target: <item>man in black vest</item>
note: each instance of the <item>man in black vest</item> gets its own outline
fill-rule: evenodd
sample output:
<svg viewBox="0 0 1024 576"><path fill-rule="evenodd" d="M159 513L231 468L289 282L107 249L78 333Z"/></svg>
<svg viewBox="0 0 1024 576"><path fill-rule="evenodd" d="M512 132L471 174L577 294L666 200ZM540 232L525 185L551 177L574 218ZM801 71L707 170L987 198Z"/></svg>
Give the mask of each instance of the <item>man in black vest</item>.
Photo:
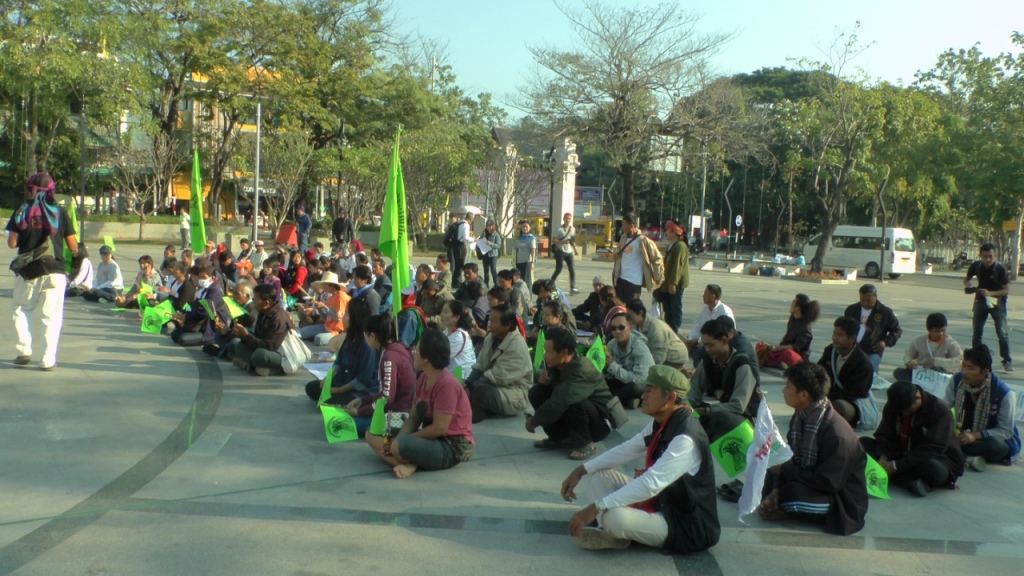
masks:
<svg viewBox="0 0 1024 576"><path fill-rule="evenodd" d="M869 358L874 373L878 373L881 360L885 350L894 346L902 335L902 330L894 311L879 301L876 287L871 284L865 284L859 290L859 302L849 306L844 310L844 315L859 320L860 327L856 337L856 342Z"/></svg>
<svg viewBox="0 0 1024 576"><path fill-rule="evenodd" d="M701 362L697 367L687 399L698 415L701 424L712 442L733 430L745 420L753 420L756 416L761 396L757 393L759 386L759 374L756 368L756 359L740 352L730 340L733 323L721 317L705 323L701 328L701 343L711 362ZM711 405L704 399L710 396L718 401Z"/></svg>
<svg viewBox="0 0 1024 576"><path fill-rule="evenodd" d="M634 541L673 552L686 554L705 550L719 542L720 530L714 493L714 468L707 436L685 403L690 384L680 371L666 366L654 366L650 370L642 397L641 411L653 418L639 433L626 442L576 468L564 481L561 488L561 497L570 502L576 499L575 488L584 475L592 474L588 487L589 496L593 503L576 513L570 521L569 531L575 542L583 549L626 548ZM633 480L618 471L618 467L642 458L645 466Z"/></svg>

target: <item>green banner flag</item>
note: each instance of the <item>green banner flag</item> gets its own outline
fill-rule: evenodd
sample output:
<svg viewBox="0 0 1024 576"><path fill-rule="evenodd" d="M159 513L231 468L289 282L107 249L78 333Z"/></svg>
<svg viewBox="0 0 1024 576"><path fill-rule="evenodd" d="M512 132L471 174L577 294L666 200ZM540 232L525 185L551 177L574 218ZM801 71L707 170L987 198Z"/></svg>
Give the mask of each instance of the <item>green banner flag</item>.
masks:
<svg viewBox="0 0 1024 576"><path fill-rule="evenodd" d="M538 330L539 331L534 352L533 367L535 373L543 367L544 363L543 359L544 355L544 349L546 338L545 329Z"/></svg>
<svg viewBox="0 0 1024 576"><path fill-rule="evenodd" d="M246 310L230 297L226 296L223 299L228 308L230 315L232 319L236 319L248 314Z"/></svg>
<svg viewBox="0 0 1024 576"><path fill-rule="evenodd" d="M747 450L754 440L754 430L750 421L744 420L741 424L711 444L710 449L713 456L730 478L734 478L745 470L747 464L746 459Z"/></svg>
<svg viewBox="0 0 1024 576"><path fill-rule="evenodd" d="M190 191L191 244L195 255L203 254L206 250L205 246L207 241L204 218L203 201L203 190L200 167L200 160L197 148L194 152ZM253 218L259 218L257 213Z"/></svg>
<svg viewBox="0 0 1024 576"><path fill-rule="evenodd" d="M141 329L142 333L157 334L161 334L163 326L171 319L174 311L170 311L162 304L159 306L150 306L144 309L143 313Z"/></svg>
<svg viewBox="0 0 1024 576"><path fill-rule="evenodd" d="M318 403L322 405L331 398L331 394L330 390L332 386L334 368L333 363L324 378L320 397Z"/></svg>
<svg viewBox="0 0 1024 576"><path fill-rule="evenodd" d="M593 363L599 372L603 371L606 365L607 360L604 345L601 337L599 335L592 344L586 355Z"/></svg>
<svg viewBox="0 0 1024 576"><path fill-rule="evenodd" d="M103 240L104 245L109 247L112 252L116 252L116 247L112 236L108 235L104 235Z"/></svg>
<svg viewBox="0 0 1024 576"><path fill-rule="evenodd" d="M456 365L452 371L452 373L459 382L463 382L463 370L461 365Z"/></svg>
<svg viewBox="0 0 1024 576"><path fill-rule="evenodd" d="M212 305L205 299L200 299L198 301L204 309L211 321L216 322L217 320L217 316L215 311Z"/></svg>
<svg viewBox="0 0 1024 576"><path fill-rule="evenodd" d="M384 436L386 432L387 420L385 412L386 399L381 397L376 400L373 414L369 428L369 434L377 436Z"/></svg>
<svg viewBox="0 0 1024 576"><path fill-rule="evenodd" d="M356 424L352 416L347 413L344 409L328 405L319 405L324 419L325 431L328 443L333 443L357 440L359 438Z"/></svg>
<svg viewBox="0 0 1024 576"><path fill-rule="evenodd" d="M151 306L147 297L147 293L140 291L137 297L137 301L140 311L144 311Z"/></svg>
<svg viewBox="0 0 1024 576"><path fill-rule="evenodd" d="M67 211L71 220L73 234L78 242L81 243L81 234L77 219L76 203L72 198L67 201ZM73 270L73 265L72 260L74 255L68 246L66 241L64 241L63 255L65 263L67 274L71 274Z"/></svg>
<svg viewBox="0 0 1024 576"><path fill-rule="evenodd" d="M144 295L153 294L154 290L152 286L145 283L141 283L139 289L138 293Z"/></svg>
<svg viewBox="0 0 1024 576"><path fill-rule="evenodd" d="M875 459L868 455L865 473L866 482L868 495L876 498L888 500L892 498L888 495L888 487L889 479L886 471Z"/></svg>
<svg viewBox="0 0 1024 576"><path fill-rule="evenodd" d="M399 152L401 128L395 136L394 148L388 176L379 237L379 247L383 254L392 259L393 317L397 317L402 308L402 291L409 286L412 280L409 272L408 220L404 182Z"/></svg>

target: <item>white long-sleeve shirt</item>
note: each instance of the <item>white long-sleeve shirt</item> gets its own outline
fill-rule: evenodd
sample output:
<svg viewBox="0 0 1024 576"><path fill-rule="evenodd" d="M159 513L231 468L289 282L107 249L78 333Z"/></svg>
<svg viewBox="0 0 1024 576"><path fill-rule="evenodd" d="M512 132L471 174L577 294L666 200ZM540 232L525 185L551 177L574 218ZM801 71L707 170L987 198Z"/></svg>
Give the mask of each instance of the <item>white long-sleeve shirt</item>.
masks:
<svg viewBox="0 0 1024 576"><path fill-rule="evenodd" d="M124 286L123 277L119 265L114 259L107 263L102 262L96 267L95 284L94 288L98 289L107 288L111 288L115 290L123 290Z"/></svg>
<svg viewBox="0 0 1024 576"><path fill-rule="evenodd" d="M724 315L730 317L735 323L735 317L730 307L719 301L713 309L709 309L706 305L702 306L696 323L689 336L689 340L696 340L700 338L702 326L707 322Z"/></svg>
<svg viewBox="0 0 1024 576"><path fill-rule="evenodd" d="M93 289L95 272L92 262L88 258L84 258L74 279L72 279L68 286L86 289Z"/></svg>
<svg viewBox="0 0 1024 576"><path fill-rule="evenodd" d="M685 474L697 474L702 463L702 458L693 440L685 434L681 434L670 441L665 451L652 466L641 475L611 494L602 499L602 503L607 509L624 507L653 498ZM633 461L646 458L647 447L644 443L644 437L652 435L656 422L652 420L640 432L625 442L585 463L584 467L588 473L617 468Z"/></svg>
<svg viewBox="0 0 1024 576"><path fill-rule="evenodd" d="M469 222L465 220L461 220L459 224L458 233L458 242L466 245L470 245L476 241L472 236L471 227Z"/></svg>

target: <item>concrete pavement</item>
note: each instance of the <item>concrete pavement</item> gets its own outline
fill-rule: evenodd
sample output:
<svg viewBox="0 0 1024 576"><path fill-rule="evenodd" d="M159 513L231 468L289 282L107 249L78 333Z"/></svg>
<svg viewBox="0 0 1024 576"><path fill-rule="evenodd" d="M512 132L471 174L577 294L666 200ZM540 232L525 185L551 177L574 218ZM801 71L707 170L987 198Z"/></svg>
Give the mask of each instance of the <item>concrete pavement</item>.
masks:
<svg viewBox="0 0 1024 576"><path fill-rule="evenodd" d="M301 390L309 375L259 379L160 337L139 333L137 314L109 312L109 306L78 300L68 301L57 371L15 368L5 358L0 371L0 574L287 574L307 576L338 573L499 574L611 573L652 574L1018 574L1024 547L1021 465L964 475L960 491L938 491L921 500L892 487L893 501L872 500L866 529L852 537L827 536L814 526L737 521L737 505L719 502L723 539L711 552L683 558L636 546L626 551L595 553L578 550L566 534L567 520L578 507L560 501L557 487L575 464L559 453L535 451L520 418L488 421L474 428L478 447L471 461L446 472L423 472L401 482L360 443L327 445L319 413ZM784 332L789 300L803 291L823 303L812 356L826 346L833 318L855 300L859 281L846 286L821 286L767 278L697 272L684 296L685 325L694 322L704 284L719 283L737 316L739 329L754 339L776 342ZM970 301L954 278L920 276L880 284L880 299L898 312L907 340L924 331L924 316L938 309L949 316L951 336L970 346ZM123 245L117 253L126 277L133 277L138 254L159 254L163 246ZM767 375L763 383L781 428L789 421L778 376ZM610 280L611 263L579 262L580 303L596 273ZM0 275L0 306L8 327L12 277ZM903 356L899 345L883 359L883 374L890 374ZM633 411L623 434L634 434L644 423L642 414ZM0 332L0 347L14 358L11 328ZM1011 296L1010 329L1020 325L1022 313ZM1024 351L1019 332L1010 330L1014 353ZM537 276L552 272L553 261L543 260ZM0 260L10 260L11 250L2 249ZM605 447L624 439L616 432ZM565 272L558 283L568 289Z"/></svg>

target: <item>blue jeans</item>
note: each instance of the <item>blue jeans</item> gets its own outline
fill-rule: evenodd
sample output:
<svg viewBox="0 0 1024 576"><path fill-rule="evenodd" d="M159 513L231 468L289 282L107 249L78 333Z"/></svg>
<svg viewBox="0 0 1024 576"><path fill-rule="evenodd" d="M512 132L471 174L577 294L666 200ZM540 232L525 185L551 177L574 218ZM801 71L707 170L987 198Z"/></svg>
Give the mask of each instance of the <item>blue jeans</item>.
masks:
<svg viewBox="0 0 1024 576"><path fill-rule="evenodd" d="M304 255L307 249L308 249L309 233L297 233L298 250Z"/></svg>
<svg viewBox="0 0 1024 576"><path fill-rule="evenodd" d="M882 357L880 354L872 353L867 355L869 359L873 368L873 373L878 374L879 372L880 364Z"/></svg>
<svg viewBox="0 0 1024 576"><path fill-rule="evenodd" d="M982 338L985 324L990 314L993 320L999 344L1000 357L1005 364L1011 362L1008 337L1006 302L1002 300L993 308L989 307L984 299L976 299L973 308L973 324L972 347L976 347L982 344Z"/></svg>

